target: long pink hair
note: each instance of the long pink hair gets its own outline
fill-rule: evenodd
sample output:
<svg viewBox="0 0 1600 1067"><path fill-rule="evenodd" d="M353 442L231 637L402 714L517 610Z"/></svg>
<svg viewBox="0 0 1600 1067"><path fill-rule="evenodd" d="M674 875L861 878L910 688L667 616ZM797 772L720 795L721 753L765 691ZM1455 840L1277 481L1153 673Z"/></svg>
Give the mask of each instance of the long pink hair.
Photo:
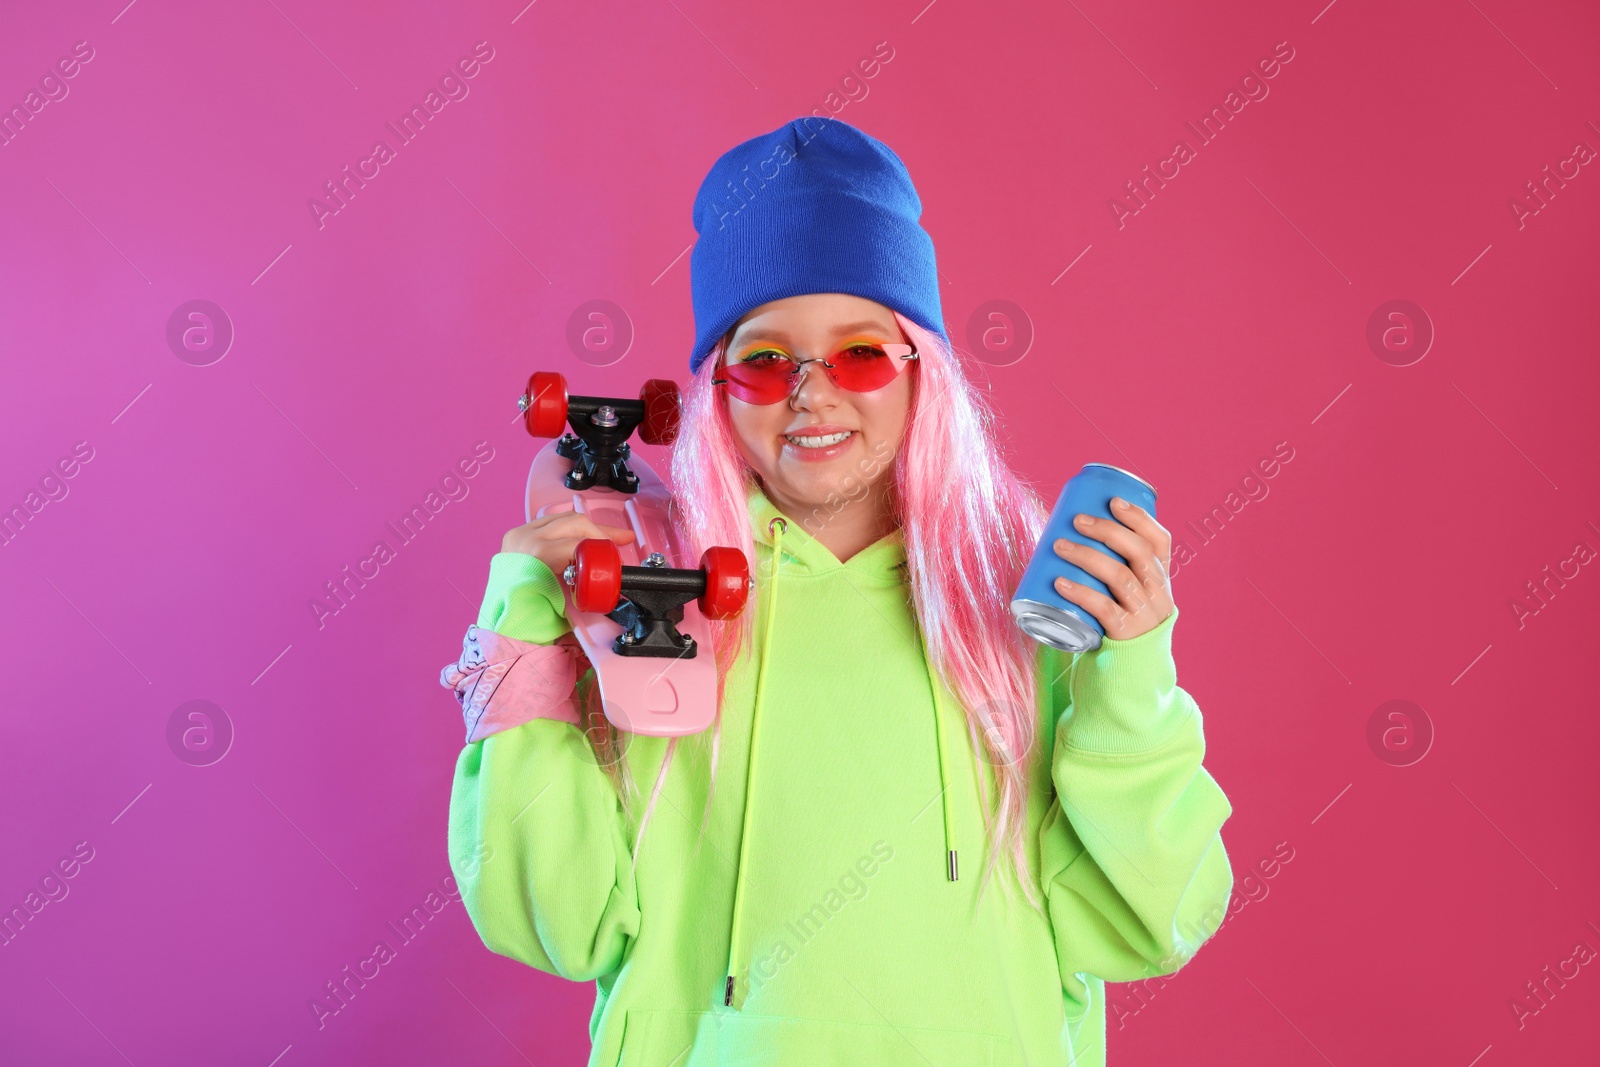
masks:
<svg viewBox="0 0 1600 1067"><path fill-rule="evenodd" d="M979 894L993 875L999 855L1006 852L1029 901L1038 906L1026 855L1026 812L1038 738L1036 646L1016 625L1007 606L1043 528L1049 510L1037 493L1011 470L999 453L992 412L940 337L896 312L897 323L918 354L906 434L893 466L891 492L894 517L903 531L913 603L930 661L964 708L972 752L993 766L999 794L983 816L989 839L1002 845L991 849ZM735 546L756 560L747 507L747 490L756 476L737 447L724 396L710 383L728 339L719 340L686 390L680 432L671 457L677 528L691 560L713 545ZM714 784L720 746L722 689L733 663L752 649L754 602L732 620L711 624L719 678L719 708L712 730L710 776ZM612 755L606 765L623 792L625 809L636 796L630 777L610 770L620 762L616 732L607 728L596 743ZM678 739L671 739L637 832L640 842L673 758ZM709 792L701 833L710 808Z"/></svg>

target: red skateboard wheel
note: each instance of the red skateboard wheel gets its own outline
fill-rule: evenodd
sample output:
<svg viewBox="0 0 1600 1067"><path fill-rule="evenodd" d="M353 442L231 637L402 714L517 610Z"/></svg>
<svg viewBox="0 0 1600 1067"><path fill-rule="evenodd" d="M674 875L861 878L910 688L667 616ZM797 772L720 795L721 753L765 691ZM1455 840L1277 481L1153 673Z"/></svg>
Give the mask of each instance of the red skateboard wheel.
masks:
<svg viewBox="0 0 1600 1067"><path fill-rule="evenodd" d="M585 538L578 543L574 557L575 570L574 602L580 612L603 614L613 611L621 598L621 558L615 543L605 538Z"/></svg>
<svg viewBox="0 0 1600 1067"><path fill-rule="evenodd" d="M524 414L525 427L531 436L542 438L553 438L561 436L566 431L568 394L564 376L556 372L536 372L530 377L526 395L529 399L529 404Z"/></svg>
<svg viewBox="0 0 1600 1067"><path fill-rule="evenodd" d="M714 546L707 549L702 557L701 566L706 575L705 591L697 604L708 619L722 620L735 616L743 609L748 597L750 580L747 562L742 552L732 547Z"/></svg>
<svg viewBox="0 0 1600 1067"><path fill-rule="evenodd" d="M639 429L640 438L644 443L656 445L671 445L678 433L681 410L681 394L676 382L666 379L649 379L643 385L640 396L645 412L645 418Z"/></svg>

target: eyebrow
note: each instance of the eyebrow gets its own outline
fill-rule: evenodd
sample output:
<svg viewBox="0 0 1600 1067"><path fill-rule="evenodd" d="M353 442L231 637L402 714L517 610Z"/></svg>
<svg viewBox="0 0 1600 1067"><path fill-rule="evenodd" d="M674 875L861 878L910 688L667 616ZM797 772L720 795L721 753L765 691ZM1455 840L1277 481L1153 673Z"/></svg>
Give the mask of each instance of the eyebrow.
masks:
<svg viewBox="0 0 1600 1067"><path fill-rule="evenodd" d="M764 327L756 329L739 339L740 345L754 341L776 341L787 344L792 344L792 339L785 331ZM866 332L885 334L890 332L880 322L866 320L834 327L833 336L838 337L853 333Z"/></svg>

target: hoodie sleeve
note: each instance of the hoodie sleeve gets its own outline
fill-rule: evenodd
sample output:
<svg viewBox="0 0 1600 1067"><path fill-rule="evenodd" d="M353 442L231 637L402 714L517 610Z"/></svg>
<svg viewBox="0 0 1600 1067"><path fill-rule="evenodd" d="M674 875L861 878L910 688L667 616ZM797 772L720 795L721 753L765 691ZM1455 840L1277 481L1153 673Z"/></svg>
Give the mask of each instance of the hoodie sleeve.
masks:
<svg viewBox="0 0 1600 1067"><path fill-rule="evenodd" d="M572 723L550 719L536 719L466 745L458 757L449 803L448 856L470 918L488 949L569 980L590 981L616 970L640 924L630 846L620 802L587 737ZM477 625L532 643L550 644L571 628L564 615L565 599L557 579L542 562L526 554L496 553Z"/></svg>
<svg viewBox="0 0 1600 1067"><path fill-rule="evenodd" d="M1177 610L1156 628L1130 640L1107 639L1095 651L1068 655L1045 649L1048 692L1055 725L1050 770L1055 793L1039 833L1042 877L1065 995L1087 1008L1090 995L1084 975L1117 983L1176 972L1224 920L1234 878L1219 830L1232 811L1229 800L1202 765L1204 746L1201 712L1192 697L1177 685L1170 643Z"/></svg>

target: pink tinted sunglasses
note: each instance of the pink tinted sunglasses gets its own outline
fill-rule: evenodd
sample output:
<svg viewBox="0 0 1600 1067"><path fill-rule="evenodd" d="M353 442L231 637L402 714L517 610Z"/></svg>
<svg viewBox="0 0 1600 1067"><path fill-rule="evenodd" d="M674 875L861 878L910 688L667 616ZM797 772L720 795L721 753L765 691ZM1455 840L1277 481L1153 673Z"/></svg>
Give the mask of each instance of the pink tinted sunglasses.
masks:
<svg viewBox="0 0 1600 1067"><path fill-rule="evenodd" d="M849 344L830 357L802 360L795 360L771 348L758 349L751 353L752 358L731 362L724 356L720 369L723 375L712 379L714 385L725 385L733 396L748 403L764 405L784 401L794 392L805 363L821 363L831 382L840 389L853 392L870 392L888 385L918 356L912 344L864 343Z"/></svg>

